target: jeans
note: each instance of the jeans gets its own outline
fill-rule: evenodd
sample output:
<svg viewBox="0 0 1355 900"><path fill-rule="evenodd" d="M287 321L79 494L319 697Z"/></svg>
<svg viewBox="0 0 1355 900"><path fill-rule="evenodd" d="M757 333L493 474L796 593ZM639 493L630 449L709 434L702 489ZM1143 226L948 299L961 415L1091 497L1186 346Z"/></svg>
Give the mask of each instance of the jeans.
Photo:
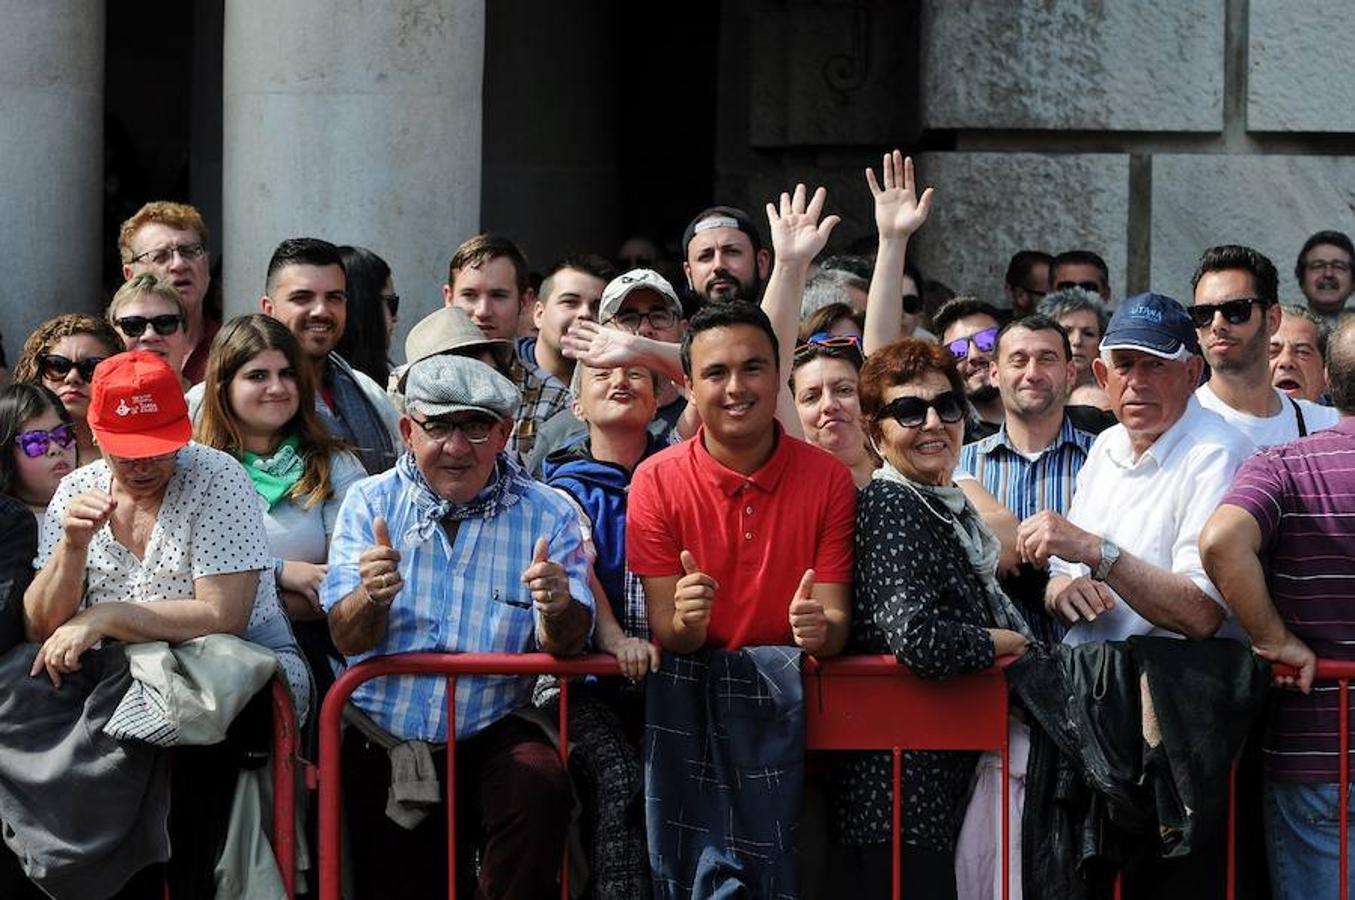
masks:
<svg viewBox="0 0 1355 900"><path fill-rule="evenodd" d="M1298 783L1267 780L1264 784L1264 821L1272 890L1275 900L1314 900L1337 897L1339 890L1339 852L1338 785L1330 783ZM1348 826L1348 863L1355 853L1355 815L1350 814L1352 794L1348 786L1347 794Z"/></svg>

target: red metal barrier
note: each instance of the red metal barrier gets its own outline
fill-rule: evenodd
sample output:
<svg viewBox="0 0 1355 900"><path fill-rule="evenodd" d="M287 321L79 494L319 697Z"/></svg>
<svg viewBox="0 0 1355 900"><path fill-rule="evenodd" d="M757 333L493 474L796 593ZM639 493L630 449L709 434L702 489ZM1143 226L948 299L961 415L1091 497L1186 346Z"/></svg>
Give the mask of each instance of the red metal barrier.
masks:
<svg viewBox="0 0 1355 900"><path fill-rule="evenodd" d="M298 744L299 740L291 694L284 679L280 676L273 678L271 686L271 699L273 715L273 771L274 793L273 828L273 848L287 898L295 897L296 852L295 831L295 765L298 758Z"/></svg>
<svg viewBox="0 0 1355 900"><path fill-rule="evenodd" d="M894 897L899 894L899 849L901 820L899 779L903 750L995 750L1001 752L1003 798L1000 835L1003 897L1009 896L1009 857L1007 689L1001 669L937 681L923 681L912 676L890 656L848 657L817 663L810 658L805 670L806 748L813 750L889 750L894 756ZM341 724L343 707L355 689L366 680L387 675L421 675L447 678L447 723L455 723L455 678L464 675L562 675L560 698L560 743L562 755L568 742L568 683L563 677L586 675L620 676L614 657L601 655L563 660L543 654L456 654L426 653L375 658L353 667L340 676L328 694L320 714L319 880L321 900L340 900L341 809ZM455 741L447 745L448 895L455 897ZM567 867L561 896L568 896Z"/></svg>

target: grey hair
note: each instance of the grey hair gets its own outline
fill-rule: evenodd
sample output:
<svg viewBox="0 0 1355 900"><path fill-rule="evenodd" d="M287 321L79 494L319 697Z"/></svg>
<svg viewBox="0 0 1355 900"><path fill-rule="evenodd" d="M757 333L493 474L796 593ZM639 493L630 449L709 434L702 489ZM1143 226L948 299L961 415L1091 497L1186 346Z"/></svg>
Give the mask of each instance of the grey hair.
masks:
<svg viewBox="0 0 1355 900"><path fill-rule="evenodd" d="M801 319L803 320L819 309L834 303L843 303L852 306L848 289L854 288L868 293L869 282L845 270L837 269L821 269L807 282L802 300Z"/></svg>
<svg viewBox="0 0 1355 900"><path fill-rule="evenodd" d="M1105 305L1097 294L1079 287L1071 287L1052 292L1046 295L1037 306L1037 312L1057 321L1068 315L1083 311L1093 312L1097 318L1100 332L1103 336L1109 325L1109 314Z"/></svg>
<svg viewBox="0 0 1355 900"><path fill-rule="evenodd" d="M1317 335L1317 347L1319 354L1325 358L1327 345L1332 332L1331 328L1325 320L1306 307L1294 304L1280 304L1283 315L1305 320L1315 327Z"/></svg>

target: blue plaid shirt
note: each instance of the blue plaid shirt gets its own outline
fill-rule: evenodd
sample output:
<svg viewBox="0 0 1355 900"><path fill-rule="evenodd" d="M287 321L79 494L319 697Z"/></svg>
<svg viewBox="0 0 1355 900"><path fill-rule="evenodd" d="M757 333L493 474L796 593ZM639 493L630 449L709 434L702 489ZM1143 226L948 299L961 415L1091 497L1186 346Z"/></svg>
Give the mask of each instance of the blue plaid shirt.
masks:
<svg viewBox="0 0 1355 900"><path fill-rule="evenodd" d="M418 520L412 493L419 488L396 469L354 484L343 501L330 545L328 573L321 590L321 602L327 612L360 585L357 558L374 543L372 523L377 516L385 517L394 547L402 554L399 569L405 584L389 610L386 634L371 651L348 658L351 664L376 656L419 651L520 653L536 650L536 614L520 575L529 566L536 537L549 537L549 558L560 563L568 573L571 596L593 610L594 600L587 583L588 565L575 512L567 501L541 483L522 480L518 499L492 516L462 520L453 545L442 526L421 542L410 531ZM355 691L353 701L387 731L404 740L446 741L445 678L426 676L391 676L370 680ZM529 702L534 677L468 676L456 679L457 738L468 737Z"/></svg>
<svg viewBox="0 0 1355 900"><path fill-rule="evenodd" d="M964 446L960 454L958 468L970 473L992 494L1021 520L1047 508L1065 516L1072 501L1077 476L1096 437L1093 433L1077 428L1065 413L1061 428L1053 443L1033 462L1020 453L1010 442L1005 424L994 434Z"/></svg>

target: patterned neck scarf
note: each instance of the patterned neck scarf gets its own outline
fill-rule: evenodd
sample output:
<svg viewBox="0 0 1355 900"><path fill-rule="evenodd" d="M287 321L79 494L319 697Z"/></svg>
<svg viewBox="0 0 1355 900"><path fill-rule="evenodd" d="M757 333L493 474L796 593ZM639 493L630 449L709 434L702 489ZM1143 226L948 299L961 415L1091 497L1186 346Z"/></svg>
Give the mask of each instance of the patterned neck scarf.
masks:
<svg viewBox="0 0 1355 900"><path fill-rule="evenodd" d="M409 491L416 510L415 523L406 531L407 539L401 542L405 546L421 544L432 536L445 520L462 521L474 518L492 518L519 501L531 486L531 480L522 469L511 461L507 454L499 454L487 484L472 500L462 505L441 497L431 487L420 470L411 451L406 450L395 463L399 475L409 483Z"/></svg>
<svg viewBox="0 0 1355 900"><path fill-rule="evenodd" d="M1033 635L1021 615L998 582L997 571L1001 545L961 489L953 484L945 486L928 485L910 479L886 460L871 478L901 484L913 491L936 518L948 522L985 590L985 603L997 627L1019 632L1028 639L1033 639ZM937 511L938 502L942 511Z"/></svg>
<svg viewBox="0 0 1355 900"><path fill-rule="evenodd" d="M243 451L241 461L252 481L256 491L267 503L270 510L289 495L304 473L304 460L298 452L299 440L295 435L283 440L270 456L264 457L249 451Z"/></svg>

